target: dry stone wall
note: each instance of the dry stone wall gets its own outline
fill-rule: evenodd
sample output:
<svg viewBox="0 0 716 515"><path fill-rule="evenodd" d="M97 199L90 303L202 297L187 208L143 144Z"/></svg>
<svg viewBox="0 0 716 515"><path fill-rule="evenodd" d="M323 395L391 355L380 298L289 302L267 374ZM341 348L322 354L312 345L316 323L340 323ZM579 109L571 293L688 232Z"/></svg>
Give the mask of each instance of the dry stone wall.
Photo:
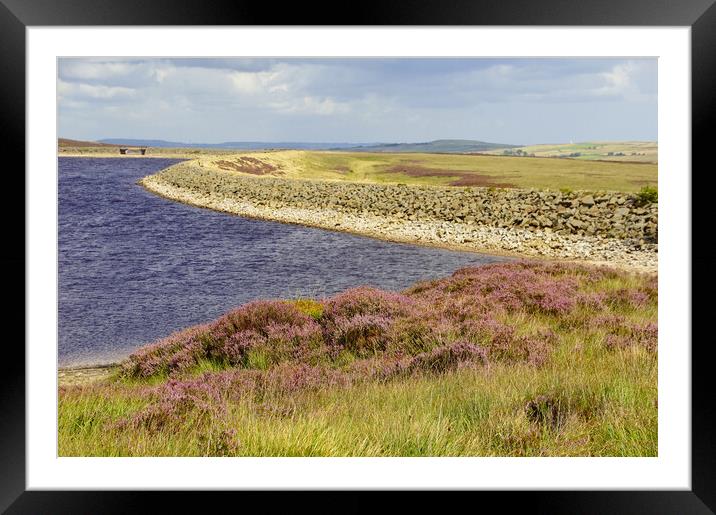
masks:
<svg viewBox="0 0 716 515"><path fill-rule="evenodd" d="M327 209L352 215L364 213L400 220L421 221L449 221L503 228L517 227L528 229L533 228L565 235L569 234L635 240L646 243L657 243L658 204L641 201L638 195L608 192L567 192L520 189L505 189L364 184L335 181L309 181L263 177L250 177L227 172L202 168L190 163L182 163L160 173L161 178L173 186L195 190L202 193L240 198L259 206L272 208Z"/></svg>

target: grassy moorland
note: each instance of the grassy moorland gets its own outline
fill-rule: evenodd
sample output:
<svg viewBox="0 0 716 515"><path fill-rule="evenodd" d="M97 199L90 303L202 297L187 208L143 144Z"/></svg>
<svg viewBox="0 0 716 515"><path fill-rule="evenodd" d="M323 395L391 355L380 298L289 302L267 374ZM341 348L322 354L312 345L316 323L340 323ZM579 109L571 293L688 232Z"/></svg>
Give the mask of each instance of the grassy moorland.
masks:
<svg viewBox="0 0 716 515"><path fill-rule="evenodd" d="M646 185L656 186L657 182L657 166L653 164L517 157L453 154L428 154L304 151L278 151L274 152L257 152L198 158L201 166L247 174L302 179L379 183L405 184L533 188L557 190L565 188L575 190L636 192Z"/></svg>
<svg viewBox="0 0 716 515"><path fill-rule="evenodd" d="M59 394L59 455L68 456L656 456L657 450L657 276L637 275L611 269L542 262L515 262L458 270L450 277L417 284L400 294L365 287L353 289L330 298L260 301L241 306L212 322L184 330L139 350L122 364L113 378L85 384L61 386Z"/></svg>

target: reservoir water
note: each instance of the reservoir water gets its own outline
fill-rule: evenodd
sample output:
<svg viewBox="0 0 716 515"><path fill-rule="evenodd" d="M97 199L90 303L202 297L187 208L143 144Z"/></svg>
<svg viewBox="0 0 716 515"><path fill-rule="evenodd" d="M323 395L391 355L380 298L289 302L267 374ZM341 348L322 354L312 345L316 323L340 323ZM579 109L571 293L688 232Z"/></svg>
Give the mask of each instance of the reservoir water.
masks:
<svg viewBox="0 0 716 515"><path fill-rule="evenodd" d="M404 289L416 281L444 276L463 266L483 264L504 259L499 257L389 242L320 229L249 219L184 205L151 194L135 183L139 179L179 161L155 158L60 158L59 163L59 339L58 358L60 366L98 364L121 360L138 347L186 326L213 320L231 308L258 298L324 297L363 284L394 290Z"/></svg>

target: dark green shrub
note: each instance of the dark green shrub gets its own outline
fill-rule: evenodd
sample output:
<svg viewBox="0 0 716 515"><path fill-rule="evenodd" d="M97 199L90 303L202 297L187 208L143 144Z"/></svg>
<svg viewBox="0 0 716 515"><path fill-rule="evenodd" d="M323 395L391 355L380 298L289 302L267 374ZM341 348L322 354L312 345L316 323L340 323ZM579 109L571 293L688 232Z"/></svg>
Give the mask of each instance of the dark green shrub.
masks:
<svg viewBox="0 0 716 515"><path fill-rule="evenodd" d="M658 200L658 189L654 186L646 185L638 192L637 196L641 204L656 203Z"/></svg>

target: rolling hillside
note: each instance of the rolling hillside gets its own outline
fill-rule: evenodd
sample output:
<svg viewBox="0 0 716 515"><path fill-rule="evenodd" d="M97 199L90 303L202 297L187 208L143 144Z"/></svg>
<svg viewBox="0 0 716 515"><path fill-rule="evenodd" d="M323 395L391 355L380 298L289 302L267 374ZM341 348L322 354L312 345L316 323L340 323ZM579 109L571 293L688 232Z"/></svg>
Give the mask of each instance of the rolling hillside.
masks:
<svg viewBox="0 0 716 515"><path fill-rule="evenodd" d="M244 150L281 149L310 150L342 149L355 147L357 143L337 143L315 142L271 142L249 141L241 141L214 143L191 143L161 140L148 139L109 138L99 140L100 142L109 144L122 145L145 146L159 148L192 148L215 149Z"/></svg>
<svg viewBox="0 0 716 515"><path fill-rule="evenodd" d="M360 146L352 148L346 150L357 152L389 152L394 153L398 152L415 153L465 153L514 148L519 147L516 145L484 142L473 140L450 140L446 139L420 143L394 143Z"/></svg>
<svg viewBox="0 0 716 515"><path fill-rule="evenodd" d="M58 148L83 148L106 147L116 147L117 145L107 143L91 141L86 141L76 140L64 138L58 138Z"/></svg>

